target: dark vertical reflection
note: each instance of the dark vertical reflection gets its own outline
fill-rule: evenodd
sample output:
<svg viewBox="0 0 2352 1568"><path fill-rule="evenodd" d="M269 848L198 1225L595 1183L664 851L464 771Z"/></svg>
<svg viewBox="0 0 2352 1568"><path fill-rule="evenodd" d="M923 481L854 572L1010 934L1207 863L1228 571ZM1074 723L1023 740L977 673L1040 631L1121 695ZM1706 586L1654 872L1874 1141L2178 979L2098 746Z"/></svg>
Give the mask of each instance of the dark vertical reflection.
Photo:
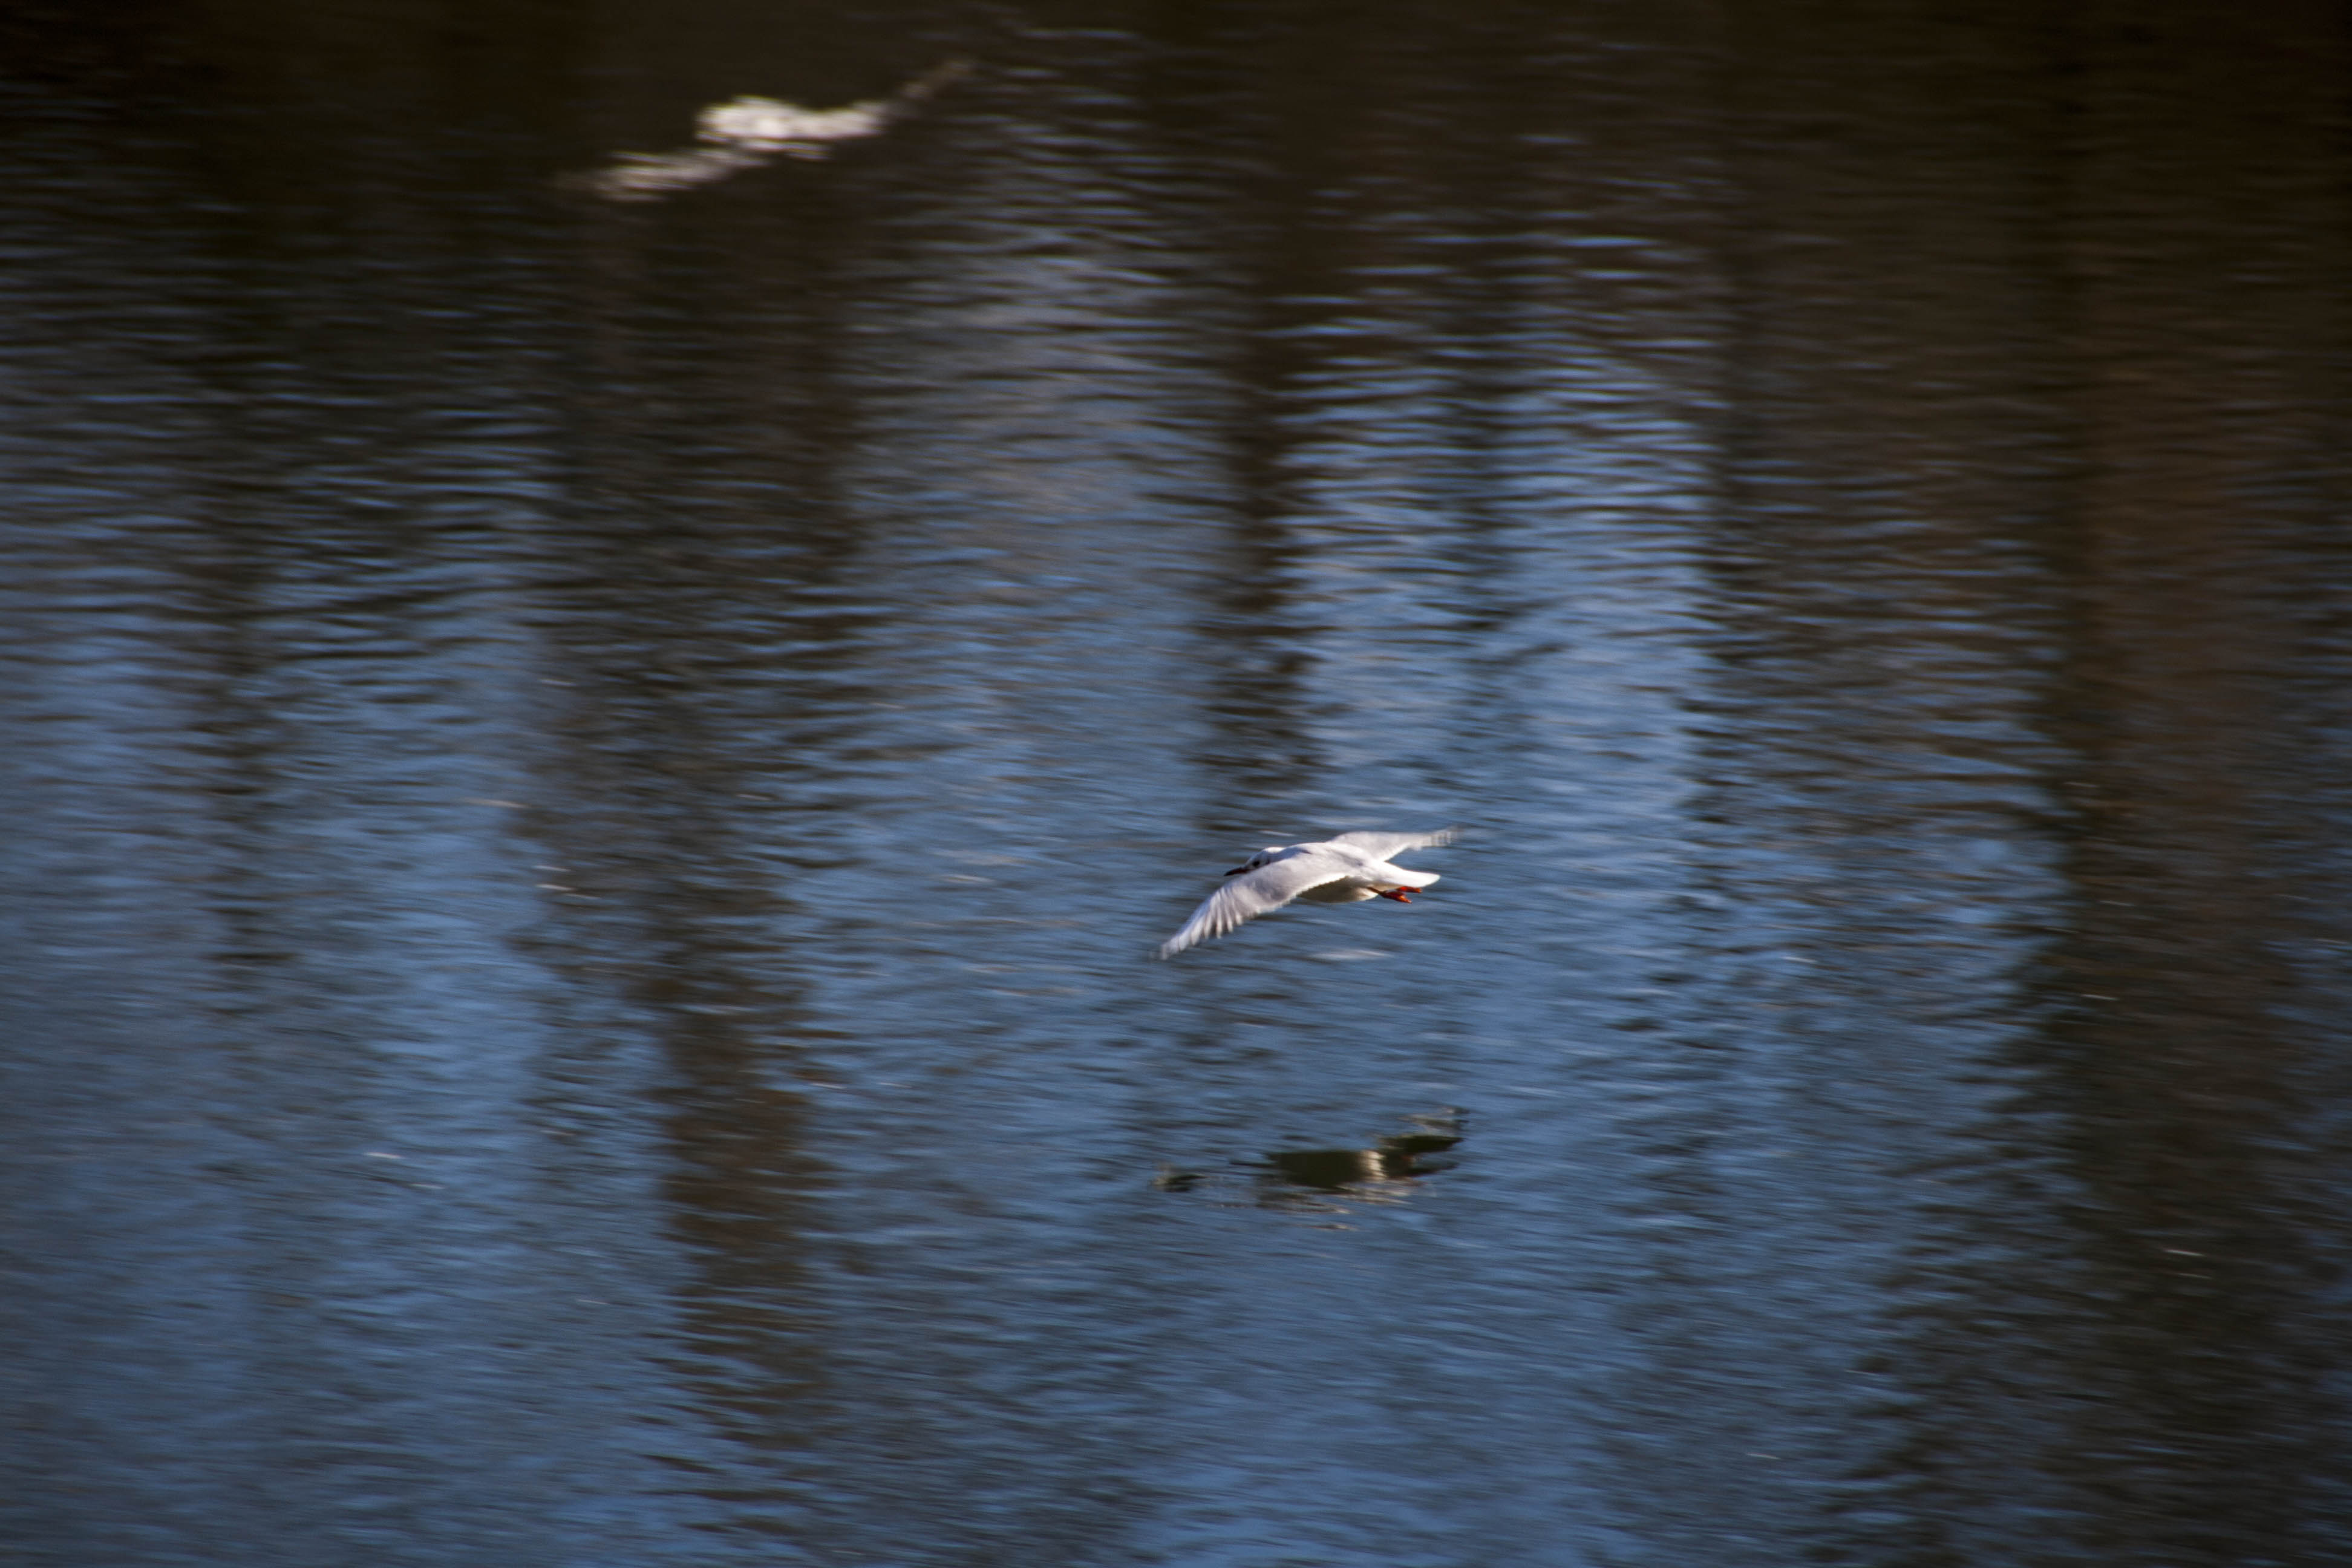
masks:
<svg viewBox="0 0 2352 1568"><path fill-rule="evenodd" d="M669 681L712 675L703 623L684 615L696 595L678 574L562 619L553 640L583 655L564 661L576 721L541 761L544 798L531 823L566 889L547 926L530 944L587 996L608 999L574 1013L576 1027L646 1030L659 1048L663 1195L688 1268L677 1291L676 1363L700 1420L757 1456L772 1457L810 1440L823 1368L812 1342L801 1229L811 1170L806 1106L793 1086L791 1045L799 1022L795 994L757 933L776 905L765 885L778 869L742 854L743 828L791 785L764 770L753 772L703 727L712 705L685 702ZM688 1444L669 1452L683 1471L678 1487L710 1500L733 1531L786 1531L801 1522L788 1469L740 1478L693 1458ZM642 629L657 625L697 628L647 640ZM681 783L699 805L680 810Z"/></svg>
<svg viewBox="0 0 2352 1568"><path fill-rule="evenodd" d="M1982 1074L1985 1150L1919 1148L1900 1178L1942 1188L1895 1279L1925 1326L1857 1354L1853 1373L1886 1389L1887 1445L1851 1468L1823 1550L1873 1561L2341 1562L2341 1403L2326 1386L2342 1250L2326 1204L2342 1184L2341 1148L2313 1135L2315 1109L2342 1082L2312 916L2341 897L2336 786L2324 781L2341 721L2344 488L2329 402L2288 342L2342 341L2334 243L2347 216L2314 125L2341 125L2342 18L2284 6L2257 24L2189 8L2130 15L2093 7L2063 19L1987 12L1906 70L1888 70L1903 19L1830 9L1738 13L1730 34L1733 200L1724 480L1727 696L1748 714L1725 819L1817 837L1823 900L1930 943L1956 905L1919 906L1885 879L1894 870L1952 895L1967 884L1969 847L1912 813L1936 801L1912 748L1961 762L1941 809L2048 823L2050 855L2011 865L2024 928L2042 938L2017 1001L2035 1021ZM1873 1052L1915 1051L1933 1038L1915 992ZM2002 1508L2029 1500L2044 1531L2005 1523Z"/></svg>
<svg viewBox="0 0 2352 1568"><path fill-rule="evenodd" d="M2083 1399L2062 1467L2087 1494L2083 1554L2206 1563L2345 1560L2340 1404L2326 1388L2345 1331L2334 1208L2346 1175L2341 1152L2309 1142L2314 1096L2341 1093L2340 1030L2313 1019L2301 994L2314 912L2341 903L2341 786L2327 776L2344 712L2347 489L2340 467L2344 360L2301 361L2293 344L2346 339L2337 258L2352 212L2339 178L2314 158L2322 124L2342 143L2352 31L2333 7L2285 7L2262 19L2174 6L2086 9L2061 45L2071 133L2061 145L2060 260L2073 294L2065 418L2079 435L2061 518L2064 661L2051 694L2049 728L2074 760L2063 774L2070 921L2048 956L2043 1104L2063 1119L2068 1223L2081 1239Z"/></svg>
<svg viewBox="0 0 2352 1568"><path fill-rule="evenodd" d="M730 1535L790 1536L809 1526L795 1458L823 1433L826 1389L803 1239L814 1132L795 1080L794 1040L806 1026L798 979L772 933L795 903L796 874L839 859L822 826L841 785L824 760L856 747L870 686L856 668L857 644L877 626L874 609L846 602L861 531L829 457L853 441L857 412L824 301L857 232L813 184L798 209L729 216L675 228L594 219L583 279L603 329L585 356L593 378L573 401L572 513L541 541L551 576L580 584L548 600L543 621L562 721L538 765L546 798L538 825L572 891L540 946L563 971L656 1025L664 1062L666 1194L692 1274L681 1289L680 1369L699 1413L763 1463L747 1477L673 1456ZM761 849L773 826L786 829L782 851Z"/></svg>
<svg viewBox="0 0 2352 1568"><path fill-rule="evenodd" d="M1157 9L1140 76L1141 106L1167 156L1181 162L1192 184L1171 207L1199 224L1213 242L1203 248L1220 305L1203 311L1200 326L1213 337L1223 406L1215 417L1225 463L1232 543L1199 629L1218 667L1202 766L1230 795L1214 820L1223 832L1251 831L1292 811L1318 772L1317 748L1304 711L1310 609L1298 602L1301 545L1292 527L1309 501L1301 492L1300 393L1325 351L1318 330L1345 303L1348 228L1326 199L1334 172L1314 157L1264 156L1259 148L1292 149L1291 120L1310 117L1344 142L1330 120L1361 97L1342 70L1298 68L1296 31L1279 17L1209 5Z"/></svg>

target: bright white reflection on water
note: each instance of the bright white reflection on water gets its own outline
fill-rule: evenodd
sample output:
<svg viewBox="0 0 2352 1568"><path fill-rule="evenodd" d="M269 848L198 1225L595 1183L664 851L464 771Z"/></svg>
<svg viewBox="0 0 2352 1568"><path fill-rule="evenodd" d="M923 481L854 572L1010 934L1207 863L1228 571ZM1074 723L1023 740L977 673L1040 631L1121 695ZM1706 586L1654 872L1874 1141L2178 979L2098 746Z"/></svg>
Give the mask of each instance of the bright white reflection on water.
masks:
<svg viewBox="0 0 2352 1568"><path fill-rule="evenodd" d="M17 1213L8 1534L43 1564L928 1565L2318 1563L2347 1560L2343 1314L2345 501L2340 29L2280 12L2298 50L2186 12L2133 26L1857 6L1817 18L1376 6L1329 18L1222 4L1050 26L915 5L806 19L716 0L678 17L264 5L123 38L62 11L35 26L5 196L15 341L0 363L0 797L12 826L0 999ZM1162 965L1148 955L1240 854L1336 830L1465 824L1425 898L1281 911Z"/></svg>

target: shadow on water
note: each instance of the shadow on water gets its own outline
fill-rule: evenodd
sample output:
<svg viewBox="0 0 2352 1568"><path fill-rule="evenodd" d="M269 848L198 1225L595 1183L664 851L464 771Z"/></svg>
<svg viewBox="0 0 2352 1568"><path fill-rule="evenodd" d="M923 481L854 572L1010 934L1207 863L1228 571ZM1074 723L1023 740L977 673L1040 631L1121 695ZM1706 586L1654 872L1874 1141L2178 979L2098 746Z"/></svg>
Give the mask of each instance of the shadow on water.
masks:
<svg viewBox="0 0 2352 1568"><path fill-rule="evenodd" d="M1171 1193L1201 1193L1219 1202L1253 1202L1259 1206L1322 1213L1344 1210L1349 1205L1333 1199L1364 1203L1394 1203L1413 1194L1425 1178L1453 1169L1458 1162L1442 1157L1463 1142L1465 1132L1457 1113L1444 1112L1408 1118L1415 1131L1386 1137L1367 1147L1272 1151L1256 1160L1239 1162L1227 1173L1211 1173L1166 1167L1154 1178L1153 1186Z"/></svg>

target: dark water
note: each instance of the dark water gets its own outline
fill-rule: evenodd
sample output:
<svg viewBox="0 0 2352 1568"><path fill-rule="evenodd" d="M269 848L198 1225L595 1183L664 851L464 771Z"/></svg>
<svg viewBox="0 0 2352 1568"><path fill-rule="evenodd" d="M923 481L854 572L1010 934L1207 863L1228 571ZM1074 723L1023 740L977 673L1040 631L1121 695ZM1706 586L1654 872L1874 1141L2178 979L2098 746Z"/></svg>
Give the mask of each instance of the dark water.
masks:
<svg viewBox="0 0 2352 1568"><path fill-rule="evenodd" d="M66 1567L1416 1567L2352 1563L2352 21L2326 5L868 5L242 3L16 10L6 23L0 447L8 1368L6 1561ZM1347 826L1469 827L1423 900L1289 911L1163 965L1144 957L1240 851ZM866 137L782 148L633 202L582 182L622 152L690 149L697 109L750 92L822 109L877 100L955 60L970 68Z"/></svg>

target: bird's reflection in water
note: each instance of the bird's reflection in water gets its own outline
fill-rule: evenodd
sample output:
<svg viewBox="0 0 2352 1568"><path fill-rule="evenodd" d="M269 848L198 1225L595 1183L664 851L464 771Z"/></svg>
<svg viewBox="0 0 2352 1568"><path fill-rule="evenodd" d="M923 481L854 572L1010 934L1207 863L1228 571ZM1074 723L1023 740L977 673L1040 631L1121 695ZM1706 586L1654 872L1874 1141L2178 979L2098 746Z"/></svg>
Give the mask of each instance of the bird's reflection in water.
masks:
<svg viewBox="0 0 2352 1568"><path fill-rule="evenodd" d="M1255 1160L1236 1161L1229 1172L1214 1173L1165 1167L1153 1184L1165 1191L1198 1193L1225 1203L1252 1203L1264 1207L1329 1211L1351 1203L1394 1203L1411 1195L1426 1177L1452 1168L1456 1162L1442 1157L1459 1144L1465 1135L1460 1111L1449 1110L1405 1118L1412 1131L1381 1140L1370 1146L1273 1151Z"/></svg>

